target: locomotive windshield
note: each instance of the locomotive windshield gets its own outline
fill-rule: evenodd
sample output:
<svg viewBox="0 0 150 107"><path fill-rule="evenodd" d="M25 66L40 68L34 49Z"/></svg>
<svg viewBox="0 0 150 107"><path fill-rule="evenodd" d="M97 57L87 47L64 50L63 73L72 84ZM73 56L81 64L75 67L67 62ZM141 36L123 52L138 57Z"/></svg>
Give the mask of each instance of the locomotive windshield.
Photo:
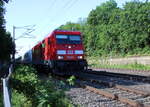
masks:
<svg viewBox="0 0 150 107"><path fill-rule="evenodd" d="M56 38L57 44L81 44L81 39L80 35L56 35Z"/></svg>

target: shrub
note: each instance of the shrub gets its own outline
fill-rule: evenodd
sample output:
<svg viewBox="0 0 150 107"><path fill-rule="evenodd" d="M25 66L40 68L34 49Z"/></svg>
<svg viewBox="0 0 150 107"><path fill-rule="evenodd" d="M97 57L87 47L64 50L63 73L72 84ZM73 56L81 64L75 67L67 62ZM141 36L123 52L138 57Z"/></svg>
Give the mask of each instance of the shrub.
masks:
<svg viewBox="0 0 150 107"><path fill-rule="evenodd" d="M15 71L12 76L11 82L11 86L13 89L13 96L12 98L13 106L20 106L29 107L33 106L44 107L54 107L58 106L65 107L69 106L70 107L72 105L68 102L70 101L65 97L64 91L61 90L56 87L53 81L50 80L50 76L48 79L39 79L37 73L37 72L33 67L29 66L25 66L21 65L22 66L17 66ZM20 97L15 97L18 96ZM24 102L25 104L24 106Z"/></svg>

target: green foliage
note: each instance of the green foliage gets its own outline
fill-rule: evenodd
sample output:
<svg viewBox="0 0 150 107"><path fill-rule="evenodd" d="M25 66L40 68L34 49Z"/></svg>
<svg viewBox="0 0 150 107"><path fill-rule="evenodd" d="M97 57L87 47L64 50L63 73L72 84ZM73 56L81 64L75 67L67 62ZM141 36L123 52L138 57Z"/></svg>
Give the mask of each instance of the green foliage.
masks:
<svg viewBox="0 0 150 107"><path fill-rule="evenodd" d="M11 81L11 86L13 89L13 94L14 96L12 100L13 100L13 106L17 106L18 107L20 106L27 107L25 106L30 107L32 106L37 107L35 106L42 107L55 107L59 106L64 107L70 107L71 105L69 102L69 101L65 96L64 92L62 90L58 89L52 81L48 79L47 80L39 79L37 75L37 72L33 67L29 66L18 66L13 74ZM24 104L25 100L27 103ZM18 96L19 96L19 98L15 97Z"/></svg>
<svg viewBox="0 0 150 107"><path fill-rule="evenodd" d="M1 107L5 106L3 104L3 93L1 91L0 96L0 107Z"/></svg>
<svg viewBox="0 0 150 107"><path fill-rule="evenodd" d="M113 68L122 69L137 70L145 70L149 71L150 70L150 66L148 65L138 64L137 62L130 64L111 64L107 61L108 59L108 57L105 61L103 57L103 61L102 62L98 61L101 59L98 57L90 57L89 59L88 57L89 66L93 68Z"/></svg>
<svg viewBox="0 0 150 107"><path fill-rule="evenodd" d="M111 65L107 64L109 65L105 64L104 65L100 64L91 64L90 66L94 68L111 68L115 69L113 68L122 69L136 70L145 70L149 71L150 70L150 66L146 65L139 64L135 63L136 64L132 64L118 65Z"/></svg>
<svg viewBox="0 0 150 107"><path fill-rule="evenodd" d="M67 26L62 26L64 25L60 26L59 30L60 29L64 28L62 29L66 30L79 30L83 27L79 24L71 23L72 22L67 22Z"/></svg>
<svg viewBox="0 0 150 107"><path fill-rule="evenodd" d="M67 82L71 85L74 85L75 84L75 80L76 80L75 76L71 76L68 80L67 78Z"/></svg>
<svg viewBox="0 0 150 107"><path fill-rule="evenodd" d="M83 37L86 50L89 56L108 56L113 54L115 55L136 54L141 54L150 53L150 22L150 2L140 2L136 1L128 2L121 8L117 7L117 3L113 0L106 1L108 2L102 4L95 9L90 12L86 22L83 23L85 24L78 23L73 23L69 22L59 28L62 28L60 29L71 30L71 28L75 28L83 33Z"/></svg>
<svg viewBox="0 0 150 107"><path fill-rule="evenodd" d="M5 29L5 25L3 24L5 24L4 15L5 12L4 5L3 1L0 1L0 60L2 61L6 61L10 59L10 54L12 53L13 49L14 48L12 43L12 39L9 32L8 34Z"/></svg>
<svg viewBox="0 0 150 107"><path fill-rule="evenodd" d="M30 107L33 105L31 103L23 93L18 93L18 91L17 90L13 90L12 95L12 100L13 98L12 103L12 105L15 107Z"/></svg>

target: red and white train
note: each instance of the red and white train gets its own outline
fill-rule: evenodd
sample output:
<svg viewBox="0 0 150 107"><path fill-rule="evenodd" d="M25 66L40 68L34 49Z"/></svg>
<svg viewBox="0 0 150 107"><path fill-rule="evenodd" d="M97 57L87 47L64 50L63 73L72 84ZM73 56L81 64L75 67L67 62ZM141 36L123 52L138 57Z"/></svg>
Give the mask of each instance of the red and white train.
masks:
<svg viewBox="0 0 150 107"><path fill-rule="evenodd" d="M43 41L39 43L30 50L24 55L23 62L26 63L31 63L37 67L35 68L41 69L44 67L46 67L54 72L68 70L83 70L87 69L87 61L85 60L84 45L83 47L81 32L75 31L71 31L55 30L49 35Z"/></svg>

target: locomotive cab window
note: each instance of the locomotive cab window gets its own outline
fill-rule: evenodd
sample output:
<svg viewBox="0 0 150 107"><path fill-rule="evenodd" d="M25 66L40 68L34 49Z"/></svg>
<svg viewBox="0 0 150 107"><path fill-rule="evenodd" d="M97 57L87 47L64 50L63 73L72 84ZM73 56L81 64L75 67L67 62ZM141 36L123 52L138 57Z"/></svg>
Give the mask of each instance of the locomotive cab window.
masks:
<svg viewBox="0 0 150 107"><path fill-rule="evenodd" d="M59 39L67 39L67 35L56 35L56 38Z"/></svg>
<svg viewBox="0 0 150 107"><path fill-rule="evenodd" d="M72 43L75 44L80 44L81 42L81 37L78 35L69 35L68 38L69 36L69 40L72 45Z"/></svg>
<svg viewBox="0 0 150 107"><path fill-rule="evenodd" d="M67 39L68 39L67 35L56 35L56 40L58 44L66 44L67 43Z"/></svg>
<svg viewBox="0 0 150 107"><path fill-rule="evenodd" d="M81 44L81 36L79 35L56 35L56 38L57 44Z"/></svg>

